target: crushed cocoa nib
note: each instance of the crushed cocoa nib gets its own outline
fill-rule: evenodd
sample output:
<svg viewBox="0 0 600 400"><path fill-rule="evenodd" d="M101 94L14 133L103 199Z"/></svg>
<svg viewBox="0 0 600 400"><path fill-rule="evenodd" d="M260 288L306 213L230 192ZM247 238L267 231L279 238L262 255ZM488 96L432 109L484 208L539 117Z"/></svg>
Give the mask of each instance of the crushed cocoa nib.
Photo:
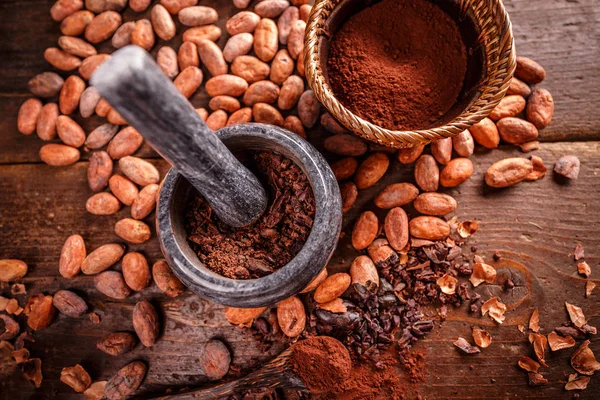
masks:
<svg viewBox="0 0 600 400"><path fill-rule="evenodd" d="M530 372L528 373L529 379L529 385L532 386L540 386L547 385L549 381L540 374L535 372Z"/></svg>
<svg viewBox="0 0 600 400"><path fill-rule="evenodd" d="M574 251L574 258L576 262L584 257L584 247L579 243L578 243L575 248Z"/></svg>
<svg viewBox="0 0 600 400"><path fill-rule="evenodd" d="M250 226L241 228L233 228L220 221L212 211L211 207L200 194L191 195L186 208L186 230L190 244L202 262L211 270L226 277L236 279L248 279L261 277L269 274L288 263L301 249L311 230L315 211L314 196L306 175L292 161L280 155L268 152L260 152L253 157L255 165L249 165L265 183L265 187L270 193L270 204L258 221Z"/></svg>
<svg viewBox="0 0 600 400"><path fill-rule="evenodd" d="M471 345L467 340L461 337L459 337L455 342L453 342L454 346L455 346L463 352L467 354L473 354L480 353L481 349L476 346Z"/></svg>

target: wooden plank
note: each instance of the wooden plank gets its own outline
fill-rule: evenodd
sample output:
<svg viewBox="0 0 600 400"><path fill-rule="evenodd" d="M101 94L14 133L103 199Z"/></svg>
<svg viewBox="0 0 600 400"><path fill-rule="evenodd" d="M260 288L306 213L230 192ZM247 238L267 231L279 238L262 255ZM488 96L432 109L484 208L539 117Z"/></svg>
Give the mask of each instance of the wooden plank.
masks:
<svg viewBox="0 0 600 400"><path fill-rule="evenodd" d="M473 157L477 173L466 183L446 192L455 196L459 204L456 215L461 219L477 219L481 229L468 244L478 247L477 252L492 263L492 254L498 250L503 257L496 265L499 276L497 285L483 285L474 290L485 297L500 296L509 307L506 323L500 327L463 309L450 311L447 321L437 323L434 332L418 344L417 349L425 353L426 381L409 387L429 399L516 398L564 399L567 395L562 389L566 375L571 372L569 361L572 349L548 355L550 367L542 370L552 384L542 388L528 388L525 374L515 366L518 358L531 352L527 339L517 329L517 325L525 323L536 306L540 309L542 332L547 333L567 319L563 304L565 300L581 306L594 327L600 323L600 294L584 299L584 279L578 276L571 253L578 242L582 243L596 283L600 283L596 270L600 262L599 236L597 227L600 223L600 187L596 184L600 166L600 142L576 143L545 143L537 153L550 168L558 156L575 153L583 161L579 179L568 184L556 179L551 172L542 180L502 190L491 190L483 185L483 175L488 166L502 157L523 155L512 147L480 153ZM117 216L101 217L88 215L84 209L85 200L91 193L86 184L86 161L70 167L52 168L38 164L0 166L0 258L21 258L29 264L31 271L24 280L29 294L54 292L59 289L72 289L83 295L102 320L97 326L86 318L72 319L61 316L49 328L35 333L32 355L43 358L44 383L38 391L31 389L17 374L0 384L0 391L8 397L26 398L52 394L62 399L81 398L59 381L60 369L81 362L95 379L106 379L129 360L144 359L151 367L143 390L156 391L169 385L184 386L206 382L197 364L197 354L202 344L214 337L223 338L232 349L234 366L249 370L274 356L284 345L280 343L265 353L247 331L232 327L224 319L222 308L189 293L177 299L169 299L152 287L121 302L107 299L93 289L92 277L81 276L69 281L61 278L57 271L59 253L65 238L74 232L82 234L90 251L108 242L120 241L112 232L113 223L129 213L125 208ZM130 355L114 358L95 350L95 343L102 335L119 330L131 330L131 309L143 297L159 305L164 327L161 340L149 350L138 346ZM394 159L390 172L375 187L362 191L356 204L344 219L344 236L330 265L332 271L345 269L357 254L349 244L350 233L359 210L373 209L372 199L383 187L393 182L412 181L412 167L399 165ZM451 343L459 336L470 338L470 325L481 326L490 331L494 339L492 346L475 356L461 356ZM144 253L152 263L161 256L155 237L148 244L127 247ZM592 399L600 379L597 373L581 398ZM515 289L505 292L502 285L508 275L516 282ZM600 356L600 340L594 336L591 347ZM164 174L167 167L165 161L154 161ZM2 286L0 294L7 296L10 289ZM20 304L24 305L28 296L18 296ZM386 214L375 209L381 218Z"/></svg>
<svg viewBox="0 0 600 400"><path fill-rule="evenodd" d="M506 0L506 5L511 15L519 54L530 56L543 64L548 72L548 79L541 85L552 91L556 104L556 111L553 123L541 133L541 139L546 141L569 140L600 140L600 114L597 110L600 106L600 72L596 61L600 55L600 34L596 27L600 20L600 14L594 6L596 0L580 0L576 2L557 0ZM44 50L55 45L60 34L59 25L50 19L48 11L54 0L35 0L17 1L11 0L0 3L0 36L11 40L0 40L0 164L39 161L38 152L41 142L32 137L23 137L16 131L16 118L19 106L28 96L27 81L36 74L51 69L43 57ZM237 12L230 1L206 0L201 4L215 8L219 11L220 19L217 24L223 29L227 18ZM205 107L208 101L204 91L200 91L191 100L196 107ZM99 118L83 124L88 133L103 120ZM149 14L136 14L129 11L125 15L125 20L134 20ZM109 52L113 51L109 43L104 43L99 46L100 51ZM181 41L182 27L178 25L179 34L172 42L176 47ZM222 46L228 37L225 33L219 42ZM159 41L155 47L154 52L165 42ZM323 133L316 129L315 134Z"/></svg>

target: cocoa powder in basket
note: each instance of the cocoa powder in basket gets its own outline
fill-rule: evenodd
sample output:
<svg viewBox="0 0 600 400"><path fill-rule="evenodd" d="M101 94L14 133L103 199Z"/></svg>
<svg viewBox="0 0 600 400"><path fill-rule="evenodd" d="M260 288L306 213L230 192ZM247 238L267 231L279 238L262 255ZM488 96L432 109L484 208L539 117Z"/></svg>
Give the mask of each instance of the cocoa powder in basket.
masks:
<svg viewBox="0 0 600 400"><path fill-rule="evenodd" d="M256 154L248 165L262 182L270 197L269 205L263 215L252 225L241 228L232 228L218 219L211 207L201 195L197 193L191 196L186 208L186 231L191 246L206 267L223 276L234 279L247 279L265 276L284 266L299 252L307 239L312 226L315 210L314 196L306 175L290 160L280 155L269 152L262 152Z"/></svg>
<svg viewBox="0 0 600 400"><path fill-rule="evenodd" d="M338 100L351 111L366 120L388 129L397 130L423 129L433 124L451 108L456 101L463 85L467 62L466 51L457 24L439 7L426 0L385 0L367 8L348 19L332 39L327 65L329 82Z"/></svg>

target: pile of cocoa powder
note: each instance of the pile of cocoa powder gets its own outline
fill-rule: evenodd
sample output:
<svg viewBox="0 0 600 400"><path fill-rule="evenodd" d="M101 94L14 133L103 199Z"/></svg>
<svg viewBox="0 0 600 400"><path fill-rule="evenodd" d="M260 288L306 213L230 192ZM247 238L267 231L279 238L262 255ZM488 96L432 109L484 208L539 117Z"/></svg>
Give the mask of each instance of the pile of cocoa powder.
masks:
<svg viewBox="0 0 600 400"><path fill-rule="evenodd" d="M462 88L467 62L466 51L457 24L439 7L426 0L385 0L358 13L347 20L332 40L327 66L330 84L338 100L351 111L362 118L385 128L395 130L423 129L433 124L454 105Z"/></svg>
<svg viewBox="0 0 600 400"><path fill-rule="evenodd" d="M252 225L241 228L233 228L224 223L212 212L212 208L199 193L190 197L186 210L186 230L190 244L202 262L210 269L219 274L232 279L247 279L265 276L288 263L300 250L308 237L312 226L315 210L314 196L306 175L290 160L280 155L268 152L262 152L254 155L255 171L270 194L270 203L264 214Z"/></svg>

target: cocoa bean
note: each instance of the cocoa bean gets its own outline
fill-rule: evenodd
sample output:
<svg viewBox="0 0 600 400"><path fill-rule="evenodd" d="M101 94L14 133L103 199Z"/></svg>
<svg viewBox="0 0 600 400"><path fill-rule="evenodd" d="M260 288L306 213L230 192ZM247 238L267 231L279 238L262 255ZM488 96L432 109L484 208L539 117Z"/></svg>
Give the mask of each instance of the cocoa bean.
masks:
<svg viewBox="0 0 600 400"><path fill-rule="evenodd" d="M342 134L347 133L347 130L342 126L328 113L321 114L320 122L323 127L329 132L335 134Z"/></svg>
<svg viewBox="0 0 600 400"><path fill-rule="evenodd" d="M209 96L214 97L220 95L228 95L233 97L237 97L243 94L248 88L248 83L244 79L234 75L221 75L209 79L206 83L205 88Z"/></svg>
<svg viewBox="0 0 600 400"><path fill-rule="evenodd" d="M312 9L312 5L308 4L303 4L299 7L300 15L300 19L304 21L304 22L308 22L308 18L310 13ZM291 2L294 3L294 2L295 1Z"/></svg>
<svg viewBox="0 0 600 400"><path fill-rule="evenodd" d="M59 261L59 273L65 278L69 279L73 278L79 274L81 269L81 265L86 257L86 247L83 238L79 235L75 234L68 237L62 248Z"/></svg>
<svg viewBox="0 0 600 400"><path fill-rule="evenodd" d="M263 81L269 75L270 69L269 65L263 62L254 56L244 55L236 57L231 66L231 73L242 78L247 82L251 84L256 82Z"/></svg>
<svg viewBox="0 0 600 400"><path fill-rule="evenodd" d="M421 155L424 149L424 145L418 145L413 147L409 148L400 149L398 153L398 161L402 164L410 164L416 161Z"/></svg>
<svg viewBox="0 0 600 400"><path fill-rule="evenodd" d="M269 79L276 84L280 85L290 76L291 76L294 70L294 62L286 49L280 49L275 55L271 65Z"/></svg>
<svg viewBox="0 0 600 400"><path fill-rule="evenodd" d="M92 20L95 17L94 13L88 10L81 10L77 11L63 19L60 28L62 34L67 36L71 36L73 37L82 35L84 33L87 26Z"/></svg>
<svg viewBox="0 0 600 400"><path fill-rule="evenodd" d="M170 14L176 15L184 8L185 8L197 5L198 0L160 0L160 4L161 4L167 9Z"/></svg>
<svg viewBox="0 0 600 400"><path fill-rule="evenodd" d="M308 90L303 93L298 102L298 115L303 124L307 128L312 128L315 124L319 116L320 110L320 104L312 90Z"/></svg>
<svg viewBox="0 0 600 400"><path fill-rule="evenodd" d="M143 188L139 193L137 197L134 201L131 206L131 214L133 219L141 220L147 217L153 211L156 206L157 200L157 196L159 192L160 187L156 184L150 184Z"/></svg>
<svg viewBox="0 0 600 400"><path fill-rule="evenodd" d="M340 297L349 287L352 280L350 275L346 273L337 273L327 277L315 290L313 297L317 303L326 303Z"/></svg>
<svg viewBox="0 0 600 400"><path fill-rule="evenodd" d="M374 204L378 207L384 209L389 209L402 206L411 203L419 194L419 189L410 183L396 183L388 186L381 191L374 199Z"/></svg>
<svg viewBox="0 0 600 400"><path fill-rule="evenodd" d="M44 57L47 62L56 68L63 71L71 71L77 69L82 63L80 58L72 55L60 49L56 48L47 48L44 53Z"/></svg>
<svg viewBox="0 0 600 400"><path fill-rule="evenodd" d="M137 252L130 252L123 257L122 264L122 272L126 283L132 290L137 291L143 290L145 288L149 285L151 278L150 268L149 267L146 258L141 254Z"/></svg>
<svg viewBox="0 0 600 400"><path fill-rule="evenodd" d="M379 226L379 222L376 215L370 211L364 211L358 218L354 226L352 234L352 245L357 250L362 250L368 247L378 234Z"/></svg>
<svg viewBox="0 0 600 400"><path fill-rule="evenodd" d="M555 164L554 168L554 172L563 176L569 179L577 179L579 174L580 168L580 161L576 156L572 155L565 155L560 158Z"/></svg>
<svg viewBox="0 0 600 400"><path fill-rule="evenodd" d="M352 182L345 182L340 185L340 191L342 199L342 210L344 213L350 209L355 202L358 194L358 191L355 184Z"/></svg>
<svg viewBox="0 0 600 400"><path fill-rule="evenodd" d="M110 142L108 145L107 152L110 157L115 160L130 156L134 154L139 149L143 142L143 138L135 128L131 127L126 127L119 132Z"/></svg>
<svg viewBox="0 0 600 400"><path fill-rule="evenodd" d="M263 61L267 62L273 59L278 49L278 32L277 27L274 21L267 18L263 18L258 23L254 31L254 44L253 46L256 56Z"/></svg>
<svg viewBox="0 0 600 400"><path fill-rule="evenodd" d="M79 68L78 71L81 77L86 80L89 80L97 68L111 57L109 54L99 54L88 57L84 59ZM103 115L97 114L101 116Z"/></svg>
<svg viewBox="0 0 600 400"><path fill-rule="evenodd" d="M245 107L231 114L227 121L226 126L234 125L236 124L247 123L252 121L252 109L248 107Z"/></svg>
<svg viewBox="0 0 600 400"><path fill-rule="evenodd" d="M109 268L120 260L125 251L125 246L115 243L113 244L107 244L100 247L93 251L84 259L81 265L81 271L87 275L97 274Z"/></svg>
<svg viewBox="0 0 600 400"><path fill-rule="evenodd" d="M213 339L206 344L200 354L198 361L203 373L211 380L218 380L223 378L228 372L231 361L231 355L225 344L218 340Z"/></svg>
<svg viewBox="0 0 600 400"><path fill-rule="evenodd" d="M379 276L376 268L372 260L368 256L362 255L355 258L350 267L351 284L359 284L364 286L371 291L376 291L379 286Z"/></svg>
<svg viewBox="0 0 600 400"><path fill-rule="evenodd" d="M337 181L342 181L348 179L353 176L355 172L358 167L358 162L355 158L351 157L346 157L332 164L331 163L331 168Z"/></svg>
<svg viewBox="0 0 600 400"><path fill-rule="evenodd" d="M309 283L300 293L308 293L314 290L327 278L328 274L327 270L328 269L324 268L319 272L319 274L312 279Z"/></svg>
<svg viewBox="0 0 600 400"><path fill-rule="evenodd" d="M536 155L529 157L533 167L533 171L524 179L527 181L534 181L543 178L546 174L547 168L544 164L542 159Z"/></svg>
<svg viewBox="0 0 600 400"><path fill-rule="evenodd" d="M507 91L507 95L520 95L526 98L531 94L531 89L529 85L515 77L513 77Z"/></svg>
<svg viewBox="0 0 600 400"><path fill-rule="evenodd" d="M97 54L95 47L90 44L79 38L67 36L61 36L58 40L58 44L61 49L65 52L73 56L84 58Z"/></svg>
<svg viewBox="0 0 600 400"><path fill-rule="evenodd" d="M445 139L440 139L432 141L430 146L432 154L438 163L445 165L451 160L452 152L452 138L443 138Z"/></svg>
<svg viewBox="0 0 600 400"><path fill-rule="evenodd" d="M251 326L254 319L261 315L266 309L266 307L252 308L242 308L226 307L224 312L227 320L232 324L242 327L242 326L249 327Z"/></svg>
<svg viewBox="0 0 600 400"><path fill-rule="evenodd" d="M367 144L361 139L353 135L345 134L335 135L326 138L324 142L324 146L326 150L332 153L343 156L360 156L366 153L367 149Z"/></svg>
<svg viewBox="0 0 600 400"><path fill-rule="evenodd" d="M147 300L142 300L135 305L132 316L134 329L142 344L147 347L151 347L156 341L158 337L160 329L158 315L154 307Z"/></svg>
<svg viewBox="0 0 600 400"><path fill-rule="evenodd" d="M132 334L128 332L116 332L107 335L101 338L96 344L96 348L109 355L114 356L118 356L132 351L137 343L136 337Z"/></svg>
<svg viewBox="0 0 600 400"><path fill-rule="evenodd" d="M153 29L152 24L148 19L142 19L137 21L131 33L131 43L140 47L146 50L146 51L150 51L154 46L155 42L155 38Z"/></svg>
<svg viewBox="0 0 600 400"><path fill-rule="evenodd" d="M490 118L485 118L478 123L470 127L469 130L475 141L482 146L490 149L498 147L500 141L500 137L498 133L498 130L495 124Z"/></svg>
<svg viewBox="0 0 600 400"><path fill-rule="evenodd" d="M66 367L62 369L60 377L60 381L66 384L71 387L74 391L78 393L82 393L91 385L92 381L90 376L87 372L81 365L78 364L73 367Z"/></svg>
<svg viewBox="0 0 600 400"><path fill-rule="evenodd" d="M147 372L147 367L142 361L133 361L118 371L113 377L108 380L104 393L107 399L112 400L124 400L134 393L141 384Z"/></svg>
<svg viewBox="0 0 600 400"><path fill-rule="evenodd" d="M39 116L37 120L36 129L37 134L40 139L47 141L54 139L57 135L56 130L56 124L59 114L59 106L55 103L48 103L43 106Z"/></svg>
<svg viewBox="0 0 600 400"><path fill-rule="evenodd" d="M354 180L358 189L365 189L374 185L383 177L389 166L389 157L384 153L374 153L366 158L360 165L355 173Z"/></svg>
<svg viewBox="0 0 600 400"><path fill-rule="evenodd" d="M85 32L85 37L88 42L95 44L102 42L110 38L122 23L122 17L118 12L112 11L105 11L96 16L87 26Z"/></svg>
<svg viewBox="0 0 600 400"><path fill-rule="evenodd" d="M287 0L265 0L258 3L254 8L254 12L258 15L263 18L269 18L274 19L280 16L290 5Z"/></svg>
<svg viewBox="0 0 600 400"><path fill-rule="evenodd" d="M56 129L59 137L66 145L74 147L80 147L84 144L86 137L85 133L81 126L68 116L64 115L61 115L57 118Z"/></svg>
<svg viewBox="0 0 600 400"><path fill-rule="evenodd" d="M39 294L31 296L24 310L25 314L28 316L27 323L30 328L37 331L48 327L53 321L56 315L56 309L53 305L53 298L49 295Z"/></svg>
<svg viewBox="0 0 600 400"><path fill-rule="evenodd" d="M129 0L129 6L133 11L138 12L142 12L146 10L152 2L152 0Z"/></svg>
<svg viewBox="0 0 600 400"><path fill-rule="evenodd" d="M533 170L532 164L529 160L522 158L508 158L499 161L490 166L486 172L485 177L486 182L490 187L501 188L511 186L524 180Z"/></svg>
<svg viewBox="0 0 600 400"><path fill-rule="evenodd" d="M410 220L409 225L409 230L412 237L434 241L437 240L444 240L450 233L450 227L447 222L437 217L431 216L420 216Z"/></svg>
<svg viewBox="0 0 600 400"><path fill-rule="evenodd" d="M152 273L153 279L158 288L170 297L176 297L180 295L185 291L185 287L181 281L177 278L165 260L159 260L152 266Z"/></svg>
<svg viewBox="0 0 600 400"><path fill-rule="evenodd" d="M304 48L304 39L306 24L307 23L300 19L293 22L288 38L287 48L290 55L293 59L297 59L300 53L302 53Z"/></svg>
<svg viewBox="0 0 600 400"><path fill-rule="evenodd" d="M474 151L474 140L471 134L468 130L464 130L453 138L452 141L454 151L459 155L463 157L468 157L472 155Z"/></svg>
<svg viewBox="0 0 600 400"><path fill-rule="evenodd" d="M209 71L214 76L227 74L228 70L228 66L221 51L220 47L210 40L204 39L197 42L198 52L201 60L204 65Z"/></svg>
<svg viewBox="0 0 600 400"><path fill-rule="evenodd" d="M473 173L474 169L472 162L467 158L457 158L450 161L442 170L440 174L440 182L443 187L455 187L468 180Z"/></svg>
<svg viewBox="0 0 600 400"><path fill-rule="evenodd" d="M171 40L175 36L176 32L176 27L172 17L165 7L160 4L156 4L152 9L151 14L151 21L153 29L157 36L166 41Z"/></svg>
<svg viewBox="0 0 600 400"><path fill-rule="evenodd" d="M295 107L304 91L304 80L298 76L292 75L286 79L282 86L279 96L277 100L278 107L282 110L290 110Z"/></svg>
<svg viewBox="0 0 600 400"><path fill-rule="evenodd" d="M28 135L32 134L36 129L37 123L40 116L43 108L43 103L39 100L34 98L30 98L23 103L20 108L17 119L17 125L19 132L23 134Z"/></svg>
<svg viewBox="0 0 600 400"><path fill-rule="evenodd" d="M123 24L117 29L113 35L111 42L112 46L119 49L128 45L131 44L131 35L136 25L136 21L130 21Z"/></svg>
<svg viewBox="0 0 600 400"><path fill-rule="evenodd" d="M261 19L258 15L250 11L243 11L236 14L227 20L226 25L226 29L228 33L232 36L241 33L253 33Z"/></svg>
<svg viewBox="0 0 600 400"><path fill-rule="evenodd" d="M119 159L119 168L130 180L141 186L145 186L151 184L157 184L160 180L160 175L157 169L149 162L140 158L129 156Z"/></svg>
<svg viewBox="0 0 600 400"><path fill-rule="evenodd" d="M53 72L44 72L33 77L28 83L28 87L31 92L35 95L44 98L48 98L57 96L62 88L64 83L64 79L57 74Z"/></svg>
<svg viewBox="0 0 600 400"><path fill-rule="evenodd" d="M183 8L178 14L178 19L183 25L192 27L196 26L214 24L218 19L218 14L216 10L212 8L203 6L194 6Z"/></svg>
<svg viewBox="0 0 600 400"><path fill-rule="evenodd" d="M128 179L121 175L113 175L109 180L109 187L112 193L126 206L130 206L137 197L138 195L138 189L134 183Z"/></svg>
<svg viewBox="0 0 600 400"><path fill-rule="evenodd" d="M95 87L91 86L86 88L83 92L80 97L79 108L80 113L83 118L87 118L93 115L96 107L100 101L101 97L99 93Z"/></svg>
<svg viewBox="0 0 600 400"><path fill-rule="evenodd" d="M183 35L183 40L192 42L196 44L201 40L205 39L210 40L214 42L218 40L221 36L222 32L220 28L214 25L204 25L206 26L201 26L190 28L185 31Z"/></svg>
<svg viewBox="0 0 600 400"><path fill-rule="evenodd" d="M202 83L203 79L202 71L198 68L193 66L189 66L184 70L175 78L174 83L177 88L185 97L189 99L198 89Z"/></svg>
<svg viewBox="0 0 600 400"><path fill-rule="evenodd" d="M500 136L505 142L513 144L520 144L535 140L538 137L539 133L536 127L531 123L519 118L509 117L501 119L497 122L497 126Z"/></svg>
<svg viewBox="0 0 600 400"><path fill-rule="evenodd" d="M149 226L142 222L130 218L126 218L119 221L115 224L115 233L120 237L130 243L139 244L147 242L151 236L151 232Z"/></svg>
<svg viewBox="0 0 600 400"><path fill-rule="evenodd" d="M408 217L405 211L400 207L395 207L390 210L386 216L384 223L384 230L389 243L394 250L400 251L404 249L408 243L409 237Z"/></svg>
<svg viewBox="0 0 600 400"><path fill-rule="evenodd" d="M86 202L86 210L90 213L96 215L110 215L114 214L120 210L121 204L117 198L113 194L106 192L102 192L92 195Z"/></svg>
<svg viewBox="0 0 600 400"><path fill-rule="evenodd" d="M243 100L244 104L248 106L252 106L258 103L262 103L271 104L276 102L280 94L280 90L278 86L272 82L263 80L251 84L246 91L244 95Z"/></svg>
<svg viewBox="0 0 600 400"><path fill-rule="evenodd" d="M252 108L252 113L254 121L259 123L263 123L270 124L278 126L283 126L284 121L282 116L280 112L275 108L268 104L264 103L256 103Z"/></svg>
<svg viewBox="0 0 600 400"><path fill-rule="evenodd" d="M552 119L554 111L554 103L550 92L545 89L539 88L534 90L529 99L527 105L526 113L527 119L530 122L538 129L543 129L548 126Z"/></svg>
<svg viewBox="0 0 600 400"><path fill-rule="evenodd" d="M241 108L240 102L236 98L229 96L217 96L210 99L209 108L214 111L219 110L223 110L230 113L233 113L237 111Z"/></svg>
<svg viewBox="0 0 600 400"><path fill-rule="evenodd" d="M53 304L60 313L68 316L74 318L78 318L84 315L87 311L88 307L85 301L79 296L73 292L66 290L58 290L54 295L53 300Z"/></svg>
<svg viewBox="0 0 600 400"><path fill-rule="evenodd" d="M514 73L517 78L530 84L535 84L539 83L545 79L546 73L542 66L536 62L531 59L524 57L518 56L516 59L516 68Z"/></svg>
<svg viewBox="0 0 600 400"><path fill-rule="evenodd" d="M0 335L0 341L4 342L3 344L7 343L6 341L13 339L19 335L20 329L19 323L7 315L3 314L0 314L0 319L4 322L4 326ZM16 360L19 364L19 360L15 357L15 353L13 350L12 355ZM22 349L26 351L26 349Z"/></svg>
<svg viewBox="0 0 600 400"><path fill-rule="evenodd" d="M231 37L227 42L223 50L223 56L225 60L230 63L234 61L237 57L248 54L252 49L254 41L253 35L249 33L241 33Z"/></svg>
<svg viewBox="0 0 600 400"><path fill-rule="evenodd" d="M428 192L419 195L414 201L413 205L418 212L422 214L436 216L443 216L455 211L457 204L456 200L447 194L432 192Z"/></svg>
<svg viewBox="0 0 600 400"><path fill-rule="evenodd" d="M131 290L127 286L121 273L117 271L104 271L94 277L94 284L97 290L108 297L120 300L127 298L131 294Z"/></svg>
<svg viewBox="0 0 600 400"><path fill-rule="evenodd" d="M416 163L414 172L415 180L420 189L426 192L431 191L437 191L439 184L439 169L435 159L429 155L421 155Z"/></svg>
<svg viewBox="0 0 600 400"><path fill-rule="evenodd" d="M292 132L305 139L307 138L304 127L301 121L298 117L293 115L290 115L285 118L283 127L288 130Z"/></svg>
<svg viewBox="0 0 600 400"><path fill-rule="evenodd" d="M113 163L108 153L103 151L97 151L92 154L90 158L87 174L88 183L91 190L95 192L98 192L102 190L108 185L108 181L113 172Z"/></svg>
<svg viewBox="0 0 600 400"><path fill-rule="evenodd" d="M217 110L209 115L205 122L207 126L211 129L216 131L216 130L220 129L225 126L228 119L227 113L223 110Z"/></svg>
<svg viewBox="0 0 600 400"><path fill-rule="evenodd" d="M510 117L514 117L521 113L525 108L526 102L524 97L519 95L510 95L503 98L497 106L492 111L488 117L494 121L497 121L503 118Z"/></svg>
<svg viewBox="0 0 600 400"><path fill-rule="evenodd" d="M51 166L65 166L73 164L79 160L80 156L80 152L75 148L69 146L58 144L50 143L52 144L47 144L42 147L39 152L40 159L47 164Z"/></svg>
<svg viewBox="0 0 600 400"><path fill-rule="evenodd" d="M176 78L179 73L178 60L177 54L174 49L169 46L162 46L157 53L156 58L157 63L165 75L170 79Z"/></svg>
<svg viewBox="0 0 600 400"><path fill-rule="evenodd" d="M306 312L303 303L296 295L280 302L277 306L277 320L282 332L289 337L297 337L303 332L306 324Z"/></svg>
<svg viewBox="0 0 600 400"><path fill-rule="evenodd" d="M27 264L21 260L11 259L0 259L0 282L10 282L19 279L25 276L28 270Z"/></svg>

